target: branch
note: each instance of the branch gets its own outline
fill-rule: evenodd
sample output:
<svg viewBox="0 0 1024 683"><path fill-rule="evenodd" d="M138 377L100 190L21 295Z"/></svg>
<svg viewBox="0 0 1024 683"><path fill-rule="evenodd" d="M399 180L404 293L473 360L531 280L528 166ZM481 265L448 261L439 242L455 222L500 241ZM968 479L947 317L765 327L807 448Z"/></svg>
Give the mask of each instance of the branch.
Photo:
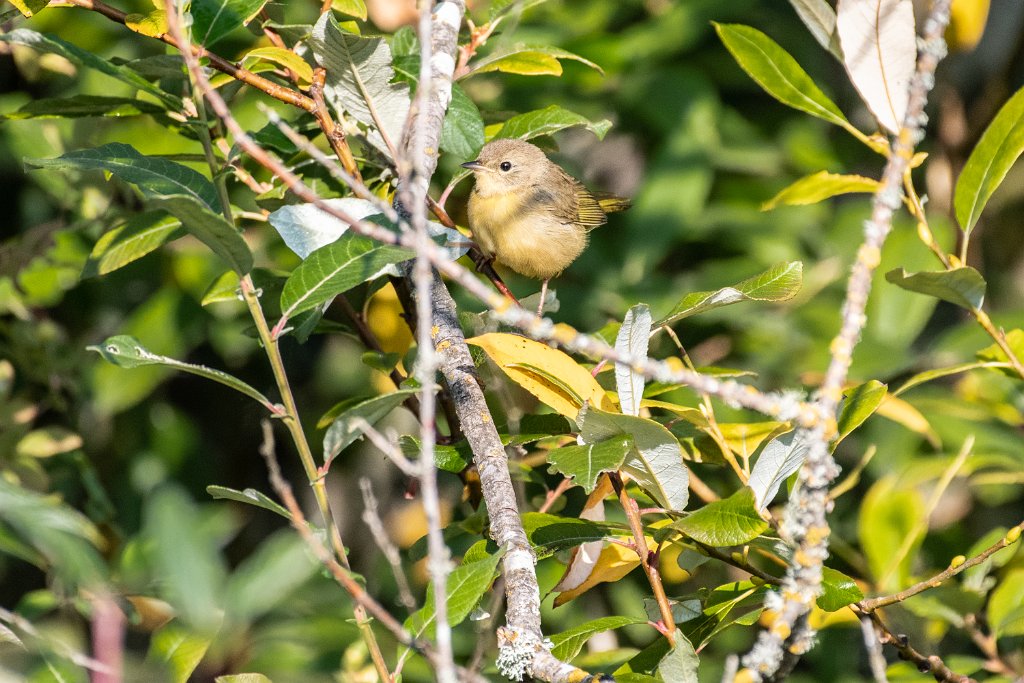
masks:
<svg viewBox="0 0 1024 683"><path fill-rule="evenodd" d="M781 592L770 594L766 606L779 613L769 629L760 633L756 644L743 659L747 677L759 680L774 677L783 665L784 655L793 661L813 646L813 632L805 618L821 589L823 561L828 557L829 524L826 517L830 507L828 489L839 470L829 451L829 442L836 432L834 419L855 348L866 320L865 311L873 274L880 260L882 246L891 229L892 217L901 206L901 186L915 147L924 135L923 128L927 120L924 110L928 94L933 86L935 68L947 52L943 34L948 23L951 0L935 0L924 25L924 34L915 72L911 82L906 117L894 141L878 192L873 197L871 218L865 223L865 235L852 270L843 307L841 329L831 345L831 360L816 401L820 414L828 419L808 430L811 447L787 506L780 536L794 546L794 561L786 573Z"/></svg>

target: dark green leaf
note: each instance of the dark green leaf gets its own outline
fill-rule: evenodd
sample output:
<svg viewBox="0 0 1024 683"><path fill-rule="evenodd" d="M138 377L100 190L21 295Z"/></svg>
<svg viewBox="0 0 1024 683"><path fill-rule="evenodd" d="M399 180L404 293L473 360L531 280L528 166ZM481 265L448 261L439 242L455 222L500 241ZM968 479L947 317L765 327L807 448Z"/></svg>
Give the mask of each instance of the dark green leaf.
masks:
<svg viewBox="0 0 1024 683"><path fill-rule="evenodd" d="M209 47L252 20L266 4L267 0L192 0L190 10L193 18L192 31L193 42Z"/></svg>
<svg viewBox="0 0 1024 683"><path fill-rule="evenodd" d="M345 448L362 436L362 431L358 425L359 420L363 420L373 425L410 397L418 393L419 389L403 389L354 403L346 402L334 407L319 421L321 425L328 421L330 425L323 440L323 462L328 463Z"/></svg>
<svg viewBox="0 0 1024 683"><path fill-rule="evenodd" d="M612 124L608 121L604 120L593 122L580 115L556 105L551 105L544 109L533 111L515 116L509 119L492 135L490 139L517 138L526 140L545 135L549 135L567 128L582 126L594 133L599 139L603 139Z"/></svg>
<svg viewBox="0 0 1024 683"><path fill-rule="evenodd" d="M452 98L444 119L439 143L442 150L457 159L464 160L475 159L484 143L484 123L477 106L458 84L452 84Z"/></svg>
<svg viewBox="0 0 1024 683"><path fill-rule="evenodd" d="M252 254L243 236L232 224L190 195L173 195L169 196L152 197L147 200L148 205L164 210L179 219L183 227L223 259L240 275L244 275L252 271L253 261Z"/></svg>
<svg viewBox="0 0 1024 683"><path fill-rule="evenodd" d="M226 606L232 616L247 623L269 612L288 598L299 587L318 573L320 566L308 549L301 537L289 529L277 532L265 541L232 572L226 590Z"/></svg>
<svg viewBox="0 0 1024 683"><path fill-rule="evenodd" d="M1001 108L974 148L957 181L954 196L954 205L957 218L962 230L969 235L976 224L989 199L1003 181L1011 167L1024 150L1024 87L1015 93Z"/></svg>
<svg viewBox="0 0 1024 683"><path fill-rule="evenodd" d="M602 472L617 471L621 466L626 456L633 447L633 437L626 434L616 436L600 443L567 446L553 450L548 453L548 458L552 471L560 472L566 476L574 479L589 494L595 489L598 478Z"/></svg>
<svg viewBox="0 0 1024 683"><path fill-rule="evenodd" d="M817 606L828 612L834 612L846 606L864 599L863 593L852 578L834 569L827 567L823 567L822 586L822 593L816 600Z"/></svg>
<svg viewBox="0 0 1024 683"><path fill-rule="evenodd" d="M687 317L723 306L744 301L785 301L796 295L802 284L802 262L796 261L776 265L764 272L730 287L725 287L717 290L692 293L684 297L669 314L654 324L655 328L665 325L671 325Z"/></svg>
<svg viewBox="0 0 1024 683"><path fill-rule="evenodd" d="M74 151L53 159L26 159L25 164L31 167L64 169L73 168L85 170L102 170L112 173L125 181L137 185L144 195L151 197L170 195L189 195L211 208L218 205L216 189L207 178L190 168L163 158L142 155L130 145L119 143L109 143L99 147Z"/></svg>
<svg viewBox="0 0 1024 683"><path fill-rule="evenodd" d="M467 441L462 441L454 445L447 445L435 444L434 449L435 464L439 469L457 474L463 471L472 460L472 451ZM419 458L421 454L420 441L411 435L402 435L399 439L399 445L404 455L411 459Z"/></svg>
<svg viewBox="0 0 1024 683"><path fill-rule="evenodd" d="M570 518L542 513L524 513L522 517L524 529L531 544L540 557L546 557L556 552L574 547L589 542L602 540L618 535L629 533L621 525L593 522L577 518Z"/></svg>
<svg viewBox="0 0 1024 683"><path fill-rule="evenodd" d="M901 268L886 272L886 280L903 289L932 296L970 310L979 310L983 303L986 291L986 282L978 271L968 266L964 266L947 271L908 273Z"/></svg>
<svg viewBox="0 0 1024 683"><path fill-rule="evenodd" d="M727 498L709 503L686 517L675 522L672 526L697 541L715 547L731 546L745 543L759 536L769 528L768 524L758 513L754 505L754 492L747 486Z"/></svg>
<svg viewBox="0 0 1024 683"><path fill-rule="evenodd" d="M841 111L818 87L792 56L765 34L749 26L714 23L715 28L720 38L737 62L764 90L784 104L845 128L851 127Z"/></svg>
<svg viewBox="0 0 1024 683"><path fill-rule="evenodd" d="M99 352L108 362L123 368L133 368L149 365L161 365L200 376L218 382L252 398L268 408L272 408L273 404L257 390L241 380L221 371L204 366L191 364L150 352L135 338L127 335L118 335L107 339L102 344L88 347L88 350Z"/></svg>
<svg viewBox="0 0 1024 683"><path fill-rule="evenodd" d="M22 44L38 51L56 54L74 63L94 69L154 96L165 104L170 110L179 111L182 105L180 98L173 96L148 81L130 67L116 64L55 36L41 34L28 29L17 29L0 35L0 41Z"/></svg>
<svg viewBox="0 0 1024 683"><path fill-rule="evenodd" d="M146 212L134 215L123 224L103 234L94 246L83 270L83 277L90 277L107 274L137 260L158 248L163 244L182 237L185 233L180 220L166 215L162 212Z"/></svg>
<svg viewBox="0 0 1024 683"><path fill-rule="evenodd" d="M281 307L284 316L289 317L310 309L357 285L387 273L395 274L394 265L413 258L415 254L410 250L380 243L360 235L346 233L336 241L314 251L292 274L285 283L281 298Z"/></svg>
<svg viewBox="0 0 1024 683"><path fill-rule="evenodd" d="M32 100L19 108L16 112L6 115L2 118L13 120L36 118L64 118L107 117L116 118L163 113L164 109L150 102L131 98L95 96L91 95L78 95L68 98L44 98Z"/></svg>
<svg viewBox="0 0 1024 683"><path fill-rule="evenodd" d="M447 604L449 624L453 626L462 622L470 613L491 584L499 561L504 554L504 549L482 560L461 565L449 574L447 582ZM406 621L406 628L417 635L425 634L432 638L434 631L435 608L434 587L432 583L428 588L424 600L424 607L410 616Z"/></svg>
<svg viewBox="0 0 1024 683"><path fill-rule="evenodd" d="M837 444L872 415L887 395L887 386L876 380L871 380L846 391L837 425L838 434L835 443Z"/></svg>
<svg viewBox="0 0 1024 683"><path fill-rule="evenodd" d="M675 633L674 645L659 663L658 668L658 673L664 681L672 681L676 683L698 683L697 673L699 665L699 659L691 643L678 628Z"/></svg>

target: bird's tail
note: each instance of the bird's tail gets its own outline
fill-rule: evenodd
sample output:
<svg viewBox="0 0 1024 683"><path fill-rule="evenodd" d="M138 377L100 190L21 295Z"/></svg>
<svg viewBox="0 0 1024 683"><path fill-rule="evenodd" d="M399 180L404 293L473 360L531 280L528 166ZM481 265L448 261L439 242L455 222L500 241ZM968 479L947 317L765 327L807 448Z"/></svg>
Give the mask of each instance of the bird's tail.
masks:
<svg viewBox="0 0 1024 683"><path fill-rule="evenodd" d="M623 211L631 207L632 202L628 199L608 194L598 194L596 198L602 210L606 213L611 213Z"/></svg>

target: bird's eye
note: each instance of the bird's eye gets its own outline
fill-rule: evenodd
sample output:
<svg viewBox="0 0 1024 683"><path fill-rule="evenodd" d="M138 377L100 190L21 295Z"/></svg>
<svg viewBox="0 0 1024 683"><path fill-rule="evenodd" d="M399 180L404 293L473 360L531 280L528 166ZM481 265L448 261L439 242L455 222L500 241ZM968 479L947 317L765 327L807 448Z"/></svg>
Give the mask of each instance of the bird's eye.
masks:
<svg viewBox="0 0 1024 683"><path fill-rule="evenodd" d="M501 171L506 172L510 171L512 167L512 166L511 162L507 161L502 161L499 167Z"/></svg>

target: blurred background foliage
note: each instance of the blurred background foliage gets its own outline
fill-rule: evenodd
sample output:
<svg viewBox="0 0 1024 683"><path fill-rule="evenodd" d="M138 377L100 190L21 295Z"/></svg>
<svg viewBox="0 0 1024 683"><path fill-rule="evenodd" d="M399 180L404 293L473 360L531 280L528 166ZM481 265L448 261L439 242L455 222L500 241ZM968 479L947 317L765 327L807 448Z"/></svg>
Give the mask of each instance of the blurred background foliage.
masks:
<svg viewBox="0 0 1024 683"><path fill-rule="evenodd" d="M87 680L66 650L88 651L88 609L76 589L111 581L127 594L151 594L154 581L177 577L209 591L185 602L198 633L224 621L194 678L256 669L276 680L373 680L346 598L319 573L276 514L209 499L207 485L267 490L265 466L258 456L260 407L222 386L155 366L124 371L84 349L113 334L132 334L156 353L226 369L273 397L273 380L240 302L200 303L223 266L200 243L182 239L104 277L82 276L89 254L119 208L137 205L126 187L94 173L26 172L22 161L116 141L202 167L200 143L145 116L73 119L17 118L18 107L38 98L119 93L120 84L58 58L6 43L0 65L0 179L7 194L0 257L0 606L33 621L40 637L25 648L0 644L0 680ZM604 75L568 60L560 77L481 74L462 83L489 123L554 104L615 124L603 142L580 130L543 141L560 162L589 185L633 197L635 206L595 233L589 251L554 284L562 307L554 317L591 332L619 319L633 303L648 302L657 319L687 293L732 284L783 260L804 262L804 287L796 299L781 305L743 304L687 319L676 331L696 363L752 370L761 388L814 387L826 365L848 272L870 204L863 194L811 206L761 211L761 204L795 179L820 170L878 177L883 160L840 130L776 103L744 74L718 40L709 22L741 22L763 30L788 50L862 131L874 127L839 64L816 44L787 3L758 0L552 0L513 16L484 51L516 42L563 47L601 65ZM908 407L901 419L876 416L841 445L836 456L848 471L872 444L879 450L852 493L840 498L832 518L841 564L885 553L886 528L907 524L969 434L976 438L972 458L943 496L907 572L923 577L994 530L1019 523L1024 465L1021 382L984 369L925 385L903 395ZM938 241L952 250L958 234L949 216L952 180L997 107L1024 83L1024 6L1015 0L993 0L984 36L975 47L963 25L952 55L940 68L924 150L931 156L918 173ZM878 277L850 380L896 384L917 371L971 361L990 341L966 312L888 284ZM397 542L407 548L423 531L417 508L404 497L407 482L373 450L361 443L339 456L328 481L355 566L386 605L397 605L395 582L360 520L357 477L371 477ZM1003 184L974 234L969 260L989 281L987 307L999 327L1024 327L1023 166L1017 166ZM385 377L359 361L364 349L352 333L284 341L285 362L311 435L316 418L340 400L384 391ZM135 59L168 54L166 47L84 10L61 7L24 21L6 10L4 30L23 24L108 58ZM606 613L642 616L647 587L637 572L560 610L545 609L545 623L553 632ZM828 628L793 680L859 680L863 674L859 628ZM894 611L893 620L926 650L980 656L937 610ZM191 634L163 646L146 635L161 614L138 604L129 633L129 680L157 680L168 673L146 650L186 647ZM906 216L887 243L879 272L935 268ZM246 235L265 267L288 271L298 262L266 224L251 223ZM727 631L702 654L707 680L717 680L724 655L746 648L754 630ZM230 85L235 114L253 130L266 123L257 101L295 115L256 92ZM380 297L370 307L370 321L396 351L406 346L393 302ZM682 595L730 578L724 570L678 585L686 573L668 568L669 590ZM317 2L268 5L282 23L311 23ZM543 466L523 479L524 510L543 503ZM451 516L470 516L455 476L443 475ZM647 627L619 630L619 648L645 647L654 635ZM216 47L231 59L258 38L240 30ZM455 646L463 658L476 648L475 621L458 628ZM732 491L727 474L707 466L699 474L722 495ZM543 591L557 583L563 565L551 558L539 566ZM468 182L460 185L446 205L461 225ZM444 158L434 183L439 191L464 159ZM529 403L495 400L497 414L518 419ZM509 285L521 296L535 292L536 284L508 273ZM411 429L412 417L397 410L386 422L400 431ZM296 482L303 474L284 444L280 458ZM912 502L877 510L878 498L899 494ZM584 495L577 489L566 495L563 510L579 509ZM477 0L469 8L483 22L488 3ZM149 11L148 2L120 3L125 11ZM422 665L410 664L408 680L424 679ZM243 187L232 199L255 210ZM346 327L345 313L332 310L327 317ZM455 291L467 312L480 306ZM863 565L847 569L858 577L872 572ZM665 343L651 355L672 355Z"/></svg>

